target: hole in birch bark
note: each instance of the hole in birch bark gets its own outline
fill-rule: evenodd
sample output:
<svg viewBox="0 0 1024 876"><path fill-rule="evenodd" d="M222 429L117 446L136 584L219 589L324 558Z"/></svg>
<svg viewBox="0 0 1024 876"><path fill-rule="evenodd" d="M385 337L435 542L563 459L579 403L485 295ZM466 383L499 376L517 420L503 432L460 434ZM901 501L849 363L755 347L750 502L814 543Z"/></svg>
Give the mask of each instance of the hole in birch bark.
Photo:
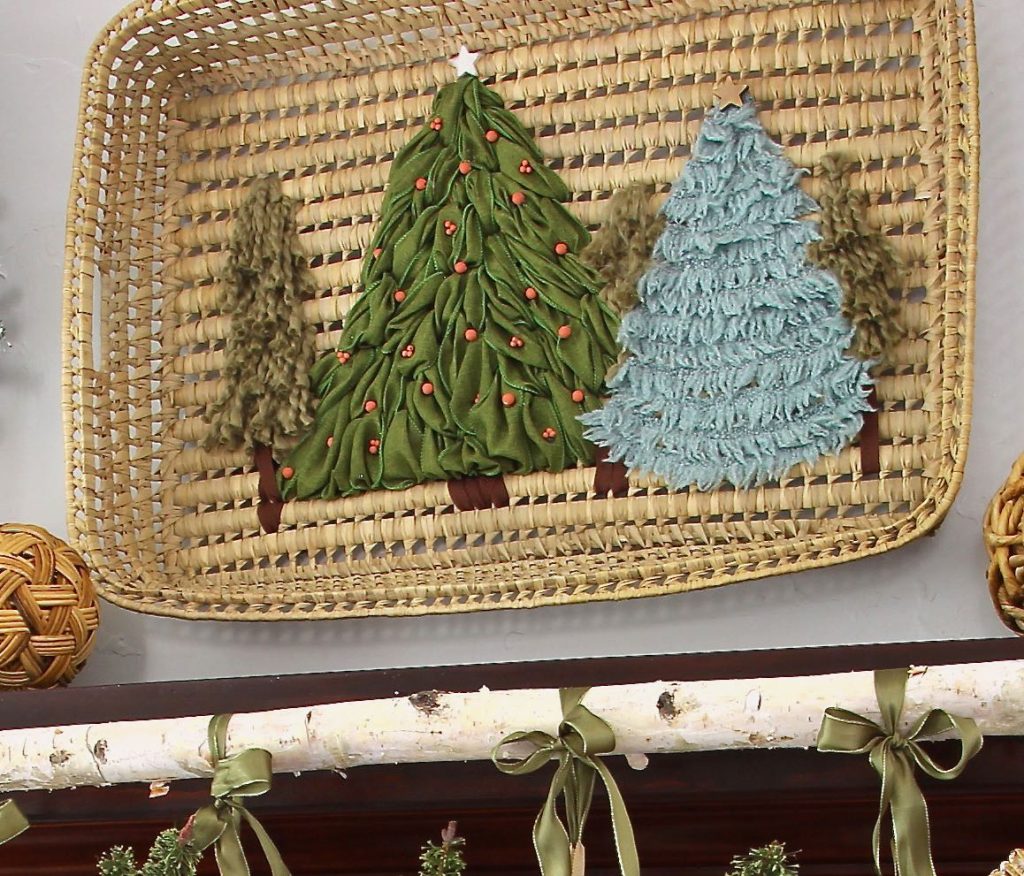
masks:
<svg viewBox="0 0 1024 876"><path fill-rule="evenodd" d="M676 708L674 695L672 691L666 689L659 697L657 701L657 709L660 715L664 720L669 721L673 720L678 714L678 709Z"/></svg>

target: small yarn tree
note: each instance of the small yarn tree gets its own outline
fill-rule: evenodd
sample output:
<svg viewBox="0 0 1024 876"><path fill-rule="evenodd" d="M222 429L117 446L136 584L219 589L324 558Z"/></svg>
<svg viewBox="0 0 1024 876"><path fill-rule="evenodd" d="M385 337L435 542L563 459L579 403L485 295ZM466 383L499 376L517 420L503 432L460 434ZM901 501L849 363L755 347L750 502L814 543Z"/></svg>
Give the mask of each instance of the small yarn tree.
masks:
<svg viewBox="0 0 1024 876"><path fill-rule="evenodd" d="M586 229L561 204L570 194L558 176L545 166L538 146L497 94L468 73L440 89L426 124L395 157L371 251L361 270L363 291L346 319L338 350L318 361L311 374L320 400L314 426L280 471L282 494L287 498L346 496L377 489L403 489L426 482L559 470L594 458L594 448L584 440L577 415L600 405L606 371L616 357L616 318L599 298L600 280L576 256L589 239Z"/></svg>
<svg viewBox="0 0 1024 876"><path fill-rule="evenodd" d="M836 275L844 291L843 314L854 326L854 337L850 352L862 360L883 363L890 359L893 347L906 335L901 319L898 292L903 283L902 267L894 249L885 234L870 225L867 214L867 192L851 188L849 176L854 162L846 155L825 155L821 163L824 185L820 198L822 239L809 247L809 256L814 263Z"/></svg>
<svg viewBox="0 0 1024 876"><path fill-rule="evenodd" d="M711 489L726 481L740 487L772 481L797 463L809 463L844 446L859 430L866 404L869 365L847 356L853 330L841 313L842 293L835 276L807 262L807 245L819 238L814 225L803 218L818 207L800 187L800 172L785 158L759 122L752 101L709 111L691 157L663 208L668 225L656 244L652 264L639 283L639 306L623 318L619 338L630 356L610 382L611 398L603 409L582 416L588 437L632 469L655 474L673 488Z"/></svg>
<svg viewBox="0 0 1024 876"><path fill-rule="evenodd" d="M227 268L223 278L221 309L232 318L221 371L225 389L207 413L210 428L203 442L206 448L271 448L280 455L294 444L313 422L315 400L310 387L309 370L315 358L315 333L303 320L302 303L313 296L313 283L305 256L298 251L294 201L283 195L277 178L254 180L236 218L230 240Z"/></svg>
<svg viewBox="0 0 1024 876"><path fill-rule="evenodd" d="M632 310L637 302L637 283L649 264L653 248L665 225L665 219L655 207L652 200L653 190L650 185L635 183L614 192L608 202L600 227L580 254L580 260L597 272L602 282L601 296L613 311L620 316Z"/></svg>

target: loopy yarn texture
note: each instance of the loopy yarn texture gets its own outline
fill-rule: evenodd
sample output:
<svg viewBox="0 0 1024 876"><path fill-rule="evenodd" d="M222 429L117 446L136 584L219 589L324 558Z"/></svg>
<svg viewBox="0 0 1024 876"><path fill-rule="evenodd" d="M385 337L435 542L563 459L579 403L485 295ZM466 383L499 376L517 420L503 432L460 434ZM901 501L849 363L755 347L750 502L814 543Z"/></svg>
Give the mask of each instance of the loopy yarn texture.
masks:
<svg viewBox="0 0 1024 876"><path fill-rule="evenodd" d="M621 315L633 309L637 303L637 283L649 264L653 248L665 225L665 219L655 207L652 198L652 186L640 183L634 183L616 191L609 200L601 226L580 254L580 261L596 270L603 283L600 296L616 314Z"/></svg>
<svg viewBox="0 0 1024 876"><path fill-rule="evenodd" d="M775 480L793 466L838 451L860 430L869 385L868 364L847 356L853 330L841 313L842 291L834 275L808 263L807 244L820 239L814 225L800 218L818 210L816 202L800 188L801 173L782 154L757 119L752 101L742 107L710 110L692 156L662 209L668 224L655 246L652 264L639 283L639 306L623 318L618 339L631 355L610 381L611 398L603 409L582 415L586 436L636 471L653 473L674 489L711 489L726 481L741 488Z"/></svg>
<svg viewBox="0 0 1024 876"><path fill-rule="evenodd" d="M890 361L893 348L906 334L900 317L899 292L903 284L903 270L895 251L884 233L870 226L867 213L867 193L851 188L849 177L853 162L846 155L826 155L821 165L826 184L821 197L821 240L810 247L809 254L813 263L836 274L844 291L843 312L855 329L851 353L864 360Z"/></svg>
<svg viewBox="0 0 1024 876"><path fill-rule="evenodd" d="M315 402L308 373L315 359L315 332L303 320L302 303L313 296L313 283L305 256L299 253L294 201L284 196L276 177L254 181L236 217L229 244L229 255L223 282L222 312L231 318L222 376L225 390L206 414L211 427L203 442L205 447L252 448L261 444L277 451L290 449L313 422Z"/></svg>

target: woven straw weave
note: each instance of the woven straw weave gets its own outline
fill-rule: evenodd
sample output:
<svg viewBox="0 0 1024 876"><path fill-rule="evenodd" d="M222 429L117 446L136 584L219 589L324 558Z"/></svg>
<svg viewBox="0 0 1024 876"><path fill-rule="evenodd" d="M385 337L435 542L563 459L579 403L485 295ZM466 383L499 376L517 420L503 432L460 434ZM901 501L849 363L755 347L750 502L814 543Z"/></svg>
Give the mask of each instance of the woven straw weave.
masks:
<svg viewBox="0 0 1024 876"><path fill-rule="evenodd" d="M1008 627L1019 635L1024 635L1024 454L1016 460L1006 481L990 502L983 523L983 535L989 559L988 576L990 595L997 612Z"/></svg>
<svg viewBox="0 0 1024 876"><path fill-rule="evenodd" d="M442 7L385 0L139 0L112 22L87 59L67 244L65 397L71 528L108 600L140 611L191 618L292 619L531 606L675 592L836 563L893 548L933 528L948 509L961 477L969 415L978 137L972 8L967 0L449 0ZM298 223L320 293L305 310L323 351L335 345L377 216L394 152L423 124L436 88L456 75L446 61L464 41L482 52L479 75L534 132L544 153L575 194L572 209L593 227L610 192L631 180L654 181L663 195L682 169L717 81L730 72L747 82L765 125L795 163L812 169L829 149L842 148L859 161L852 183L870 192L872 219L890 234L910 269L902 309L909 331L891 368L879 377L881 476L863 477L857 447L793 471L778 484L750 491L673 492L634 476L628 498L600 498L591 493L593 468L506 478L511 507L460 513L443 482L338 500L288 503L277 535L262 535L256 516L257 475L247 454L200 450L204 408L218 395L226 326L217 306L231 220L251 178L274 171L300 205Z"/></svg>
<svg viewBox="0 0 1024 876"><path fill-rule="evenodd" d="M39 527L22 524L5 524L0 527L0 689L31 687L47 688L70 683L84 664L94 645L99 619L96 595L86 563L69 545Z"/></svg>
<svg viewBox="0 0 1024 876"><path fill-rule="evenodd" d="M1024 876L1024 850L1020 849L1016 849L1010 854L1009 858L990 874L990 876Z"/></svg>

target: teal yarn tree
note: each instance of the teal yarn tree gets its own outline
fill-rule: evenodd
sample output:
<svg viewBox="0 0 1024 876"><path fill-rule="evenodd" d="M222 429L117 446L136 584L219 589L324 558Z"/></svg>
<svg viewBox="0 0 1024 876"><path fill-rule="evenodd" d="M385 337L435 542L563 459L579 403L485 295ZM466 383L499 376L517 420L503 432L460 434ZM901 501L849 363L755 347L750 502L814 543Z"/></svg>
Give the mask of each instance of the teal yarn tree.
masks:
<svg viewBox="0 0 1024 876"><path fill-rule="evenodd" d="M870 386L870 365L847 355L854 333L841 311L843 294L836 277L808 262L808 245L820 239L815 223L804 219L819 207L800 187L801 171L792 166L759 122L751 100L709 111L690 159L662 209L668 224L654 248L652 264L638 282L639 305L623 318L618 337L629 358L609 382L610 397L604 408L581 415L586 437L633 470L653 474L675 489L711 489L725 482L744 488L775 480L793 466L838 451L859 432Z"/></svg>

